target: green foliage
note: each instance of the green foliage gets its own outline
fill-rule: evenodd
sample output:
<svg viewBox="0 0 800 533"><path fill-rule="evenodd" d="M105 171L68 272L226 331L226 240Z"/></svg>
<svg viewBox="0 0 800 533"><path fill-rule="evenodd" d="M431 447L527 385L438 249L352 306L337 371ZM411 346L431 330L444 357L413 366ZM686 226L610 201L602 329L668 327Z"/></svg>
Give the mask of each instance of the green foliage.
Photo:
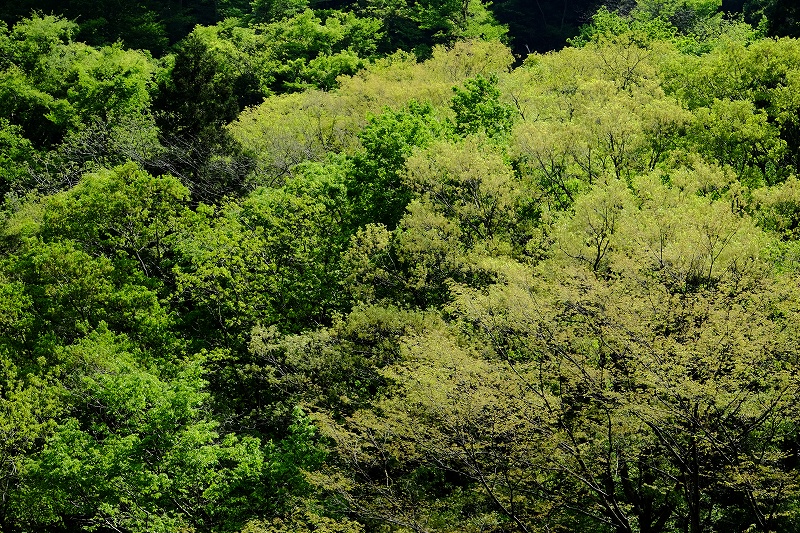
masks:
<svg viewBox="0 0 800 533"><path fill-rule="evenodd" d="M44 242L39 239L28 239L18 251L3 259L2 268L10 280L21 284L32 315L32 334L19 338L25 349L19 353L20 359L29 356L37 350L40 343L45 346L57 339L63 343L73 342L104 322L119 331L125 331L145 345L160 346L166 351L174 344L174 337L169 330L171 322L156 293L147 281L136 275L125 276L116 270L108 258L89 255L74 241L66 240ZM25 328L14 332L17 336L23 334Z"/></svg>
<svg viewBox="0 0 800 533"><path fill-rule="evenodd" d="M136 355L127 351L125 340L102 330L79 343L67 348L61 356L66 364L67 401L75 405L72 416L61 420L42 448L25 463L23 489L14 503L29 509L23 521L39 527L61 520L78 520L88 527L110 526L135 531L173 531L187 526L200 531L236 531L253 515L278 512L305 485L299 469L316 467L322 457L314 442L314 429L300 410L281 443L263 443L252 437L218 436L217 424L204 418L204 405L207 399L197 364L187 364L172 377L160 376L139 366Z"/></svg>
<svg viewBox="0 0 800 533"><path fill-rule="evenodd" d="M727 113L732 113L734 108L752 106L751 111L741 110L729 118L737 124L750 122L751 126L737 125L736 129L741 131L733 135L779 136L780 140L756 139L755 153L761 152L762 164L776 163L775 176L767 181L783 180L788 172L796 172L798 161L798 143L797 126L794 116L799 102L793 96L799 62L798 42L789 40L774 41L767 39L750 44L733 41L724 42L705 56L694 58L675 58L681 63L669 64L665 77L665 89L675 94L687 103L690 109L719 107L728 109ZM771 151L771 160L767 161L766 153ZM755 154L746 157L760 157ZM715 103L716 99L724 102Z"/></svg>
<svg viewBox="0 0 800 533"><path fill-rule="evenodd" d="M441 44L449 45L460 39L474 39L501 40L505 35L506 29L496 21L484 0L431 0L423 2L408 2L404 0L367 0L363 9L366 14L382 20L386 29L386 37L381 47L384 52L392 52L398 49L415 52L418 57L429 57L433 46Z"/></svg>
<svg viewBox="0 0 800 533"><path fill-rule="evenodd" d="M14 352L7 350L10 341L6 336L8 328L12 327L8 313L10 307L17 303L10 299L12 295L9 286L4 284L2 290L4 298L2 351L0 357L0 366L3 378L0 382L0 455L4 459L0 467L0 525L12 524L24 517L24 513L20 513L15 501L25 462L47 436L51 434L55 424L54 420L64 414L60 391L47 380L20 370L16 365ZM20 333L24 330L15 324L14 333Z"/></svg>
<svg viewBox="0 0 800 533"><path fill-rule="evenodd" d="M667 20L682 32L687 33L695 29L702 20L713 17L722 7L722 0L638 0L632 14L634 18Z"/></svg>
<svg viewBox="0 0 800 533"><path fill-rule="evenodd" d="M352 75L366 64L362 61L374 54L381 27L379 21L371 18L361 18L347 12L331 12L322 20L309 9L287 20L265 27L263 37L270 47L269 58L273 63L275 79L274 86L278 91L295 90L310 87L318 87L322 89L331 89L337 86L336 78L341 75Z"/></svg>
<svg viewBox="0 0 800 533"><path fill-rule="evenodd" d="M8 167L2 192L22 195L31 190L54 192L75 183L86 170L97 165L115 165L131 159L141 161L152 160L159 150L158 134L151 109L154 80L159 68L148 54L124 49L118 44L97 49L72 40L75 28L73 23L57 17L34 14L16 24L10 32L2 28L5 56L0 69L0 110L4 143L9 146L3 167Z"/></svg>
<svg viewBox="0 0 800 533"><path fill-rule="evenodd" d="M302 411L296 409L281 441L261 441L254 437L220 436L219 424L207 417L208 394L197 363L176 362L157 370L149 365L154 358L136 348L126 336L112 334L104 324L72 345L47 347L40 351L39 370L29 366L25 378L6 357L2 359L5 370L0 395L0 429L3 435L3 503L0 512L3 523L36 529L78 523L87 528L114 526L132 531L169 531L189 527L199 531L238 531L250 518L287 512L293 505L293 499L309 490L302 470L318 468L325 454L317 442L316 431Z"/></svg>
<svg viewBox="0 0 800 533"><path fill-rule="evenodd" d="M632 6L622 6L617 10L611 11L603 4L593 16L592 23L581 27L579 35L567 41L574 46L584 46L590 43L613 42L635 43L639 46L648 47L659 41L672 43L685 53L701 55L710 51L716 46L727 41L753 42L758 38L758 32L742 20L741 16L725 15L721 12L722 0L694 0L690 1L676 0L639 0Z"/></svg>
<svg viewBox="0 0 800 533"><path fill-rule="evenodd" d="M308 8L308 0L253 0L251 3L253 21L261 23L269 23L279 21L283 19L291 17L303 11Z"/></svg>
<svg viewBox="0 0 800 533"><path fill-rule="evenodd" d="M407 158L411 155L414 147L427 145L442 129L441 123L437 120L432 107L412 100L405 109L396 112L386 109L383 114L372 118L359 136L364 150L355 155L347 185L348 193L353 203L354 221L352 226L357 227L367 223L380 223L392 228L396 226L412 196L410 191L401 180Z"/></svg>
<svg viewBox="0 0 800 533"><path fill-rule="evenodd" d="M405 333L419 329L426 317L420 314L375 306L354 309L346 318L334 322L330 327L296 334L283 334L274 326L257 326L253 328L247 352L206 362L209 368L213 369L211 386L218 407L228 411L229 422L245 428L257 428L263 434L282 439L286 427L292 423L296 405L305 405L337 416L344 416L369 403L387 385L377 370L398 358L397 341Z"/></svg>
<svg viewBox="0 0 800 533"><path fill-rule="evenodd" d="M64 73L66 80L72 81L71 85L66 89L67 99L81 118L83 123L89 122L88 117L98 117L109 121L149 111L152 82L156 69L151 60L143 54L124 49L119 45L101 48L98 52L88 54L84 60L72 66L72 71Z"/></svg>
<svg viewBox="0 0 800 533"><path fill-rule="evenodd" d="M452 101L451 106L455 114L455 132L461 135L483 133L489 137L494 137L508 133L513 123L513 112L510 106L500 102L500 92L497 87L497 77L492 75L488 79L478 75L477 77L466 81L464 90L457 87L453 88L454 95Z"/></svg>
<svg viewBox="0 0 800 533"><path fill-rule="evenodd" d="M641 44L659 40L674 40L678 29L662 17L627 17L622 15L617 11L611 11L605 6L601 6L592 17L592 23L581 27L579 35L567 41L573 46L580 47L610 39L628 39L632 42Z"/></svg>
<svg viewBox="0 0 800 533"><path fill-rule="evenodd" d="M211 25L228 16L239 16L250 10L249 0L220 0L215 3L204 0L187 0L180 2L153 0L136 0L129 2L121 2L114 0L21 0L12 4L5 5L0 8L0 19L11 25L35 12L51 14L76 22L74 36L79 40L95 47L107 46L116 43L122 43L126 48L147 50L155 56L162 56L169 47L183 38L197 25Z"/></svg>
<svg viewBox="0 0 800 533"><path fill-rule="evenodd" d="M278 518L271 521L252 521L247 524L241 533L314 533L362 533L363 527L359 523L343 517L332 518L321 516L315 512L304 509L296 510L288 519Z"/></svg>
<svg viewBox="0 0 800 533"><path fill-rule="evenodd" d="M198 105L195 130L215 121L226 123L233 119L244 107L258 103L265 96L273 92L283 93L314 87L328 89L335 88L337 76L354 74L375 51L376 43L380 36L380 22L374 19L358 17L351 12L329 11L322 16L309 8L276 21L243 27L238 20L232 19L211 27L198 27L180 43L172 76L172 82L165 87L164 108L173 110L175 117L192 117L191 108L178 108L171 102L177 98L187 106ZM210 108L201 114L204 107Z"/></svg>
<svg viewBox="0 0 800 533"><path fill-rule="evenodd" d="M81 243L86 251L124 262L135 261L144 275L165 278L169 272L169 239L175 231L188 197L188 191L178 180L169 176L156 178L141 170L133 162L113 169L85 175L73 189L48 197L40 231L45 239L67 238Z"/></svg>
<svg viewBox="0 0 800 533"><path fill-rule="evenodd" d="M205 339L213 345L242 347L251 328L257 324L276 325L286 331L298 331L313 324L329 322L330 313L341 305L341 296L336 289L339 276L336 265L338 254L344 244L342 230L346 198L340 169L334 165L308 164L281 188L259 188L241 202L229 202L217 211L204 207L189 219L175 243L177 291L184 294L195 310L190 321L202 323L208 334Z"/></svg>
<svg viewBox="0 0 800 533"><path fill-rule="evenodd" d="M142 53L115 46L96 49L71 41L75 24L52 16L42 17L35 15L15 25L10 34L10 64L6 65L2 75L6 106L12 106L3 110L4 116L13 117L13 122L21 126L27 137L41 145L53 145L68 131L85 127L95 120L110 121L149 112L151 87L156 68L151 59Z"/></svg>
<svg viewBox="0 0 800 533"><path fill-rule="evenodd" d="M478 0L418 2L220 1L141 2L117 21L36 15L0 30L0 251L0 530L440 532L465 531L794 531L797 527L797 374L798 198L800 50L793 39L764 39L740 19L721 16L716 0L649 1L599 11L572 48L530 57L517 69L486 4ZM162 61L124 47L132 41L155 43L200 18L216 24L197 27ZM90 34L98 42L135 19L143 27L124 42L96 47L76 40ZM560 3L563 33L578 2ZM555 31L548 0L539 0L545 25ZM507 13L521 4L504 0L496 8Z"/></svg>
<svg viewBox="0 0 800 533"><path fill-rule="evenodd" d="M35 150L30 141L22 136L21 127L12 125L5 119L0 119L0 174L2 178L0 185L0 197L4 197L10 193L21 193L31 188L29 176L29 171L26 167L34 158Z"/></svg>
<svg viewBox="0 0 800 533"><path fill-rule="evenodd" d="M783 180L785 175L774 163L782 158L786 144L780 140L778 129L769 125L766 113L756 111L752 103L747 101L726 101L716 100L709 108L701 108L695 111L697 120L693 134L698 136L697 145L709 158L731 166L747 186L756 187L762 184L773 184Z"/></svg>
<svg viewBox="0 0 800 533"><path fill-rule="evenodd" d="M46 16L35 13L29 18L21 21L14 26L8 36L7 46L10 50L6 60L18 65L27 73L35 70L40 59L49 55L62 46L70 43L77 28L75 23L62 18L50 15Z"/></svg>

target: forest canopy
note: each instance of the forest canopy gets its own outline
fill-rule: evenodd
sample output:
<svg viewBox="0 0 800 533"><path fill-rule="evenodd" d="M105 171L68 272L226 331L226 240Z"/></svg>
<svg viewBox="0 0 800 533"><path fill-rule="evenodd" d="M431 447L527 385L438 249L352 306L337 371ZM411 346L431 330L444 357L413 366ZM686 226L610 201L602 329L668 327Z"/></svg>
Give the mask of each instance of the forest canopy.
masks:
<svg viewBox="0 0 800 533"><path fill-rule="evenodd" d="M0 531L317 533L584 532L633 533L790 532L800 530L800 347L800 18L791 0L637 0L615 2L479 0L290 0L21 2L0 6L0 501Z"/></svg>

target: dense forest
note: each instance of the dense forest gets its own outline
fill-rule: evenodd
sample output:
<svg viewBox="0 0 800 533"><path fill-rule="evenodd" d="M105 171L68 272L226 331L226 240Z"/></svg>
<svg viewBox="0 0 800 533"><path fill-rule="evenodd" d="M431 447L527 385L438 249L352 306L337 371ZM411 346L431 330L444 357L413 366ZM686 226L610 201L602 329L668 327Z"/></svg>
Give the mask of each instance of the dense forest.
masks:
<svg viewBox="0 0 800 533"><path fill-rule="evenodd" d="M500 532L687 533L800 531L800 82L800 8L794 0L359 0L17 0L0 8L0 532L456 533Z"/></svg>

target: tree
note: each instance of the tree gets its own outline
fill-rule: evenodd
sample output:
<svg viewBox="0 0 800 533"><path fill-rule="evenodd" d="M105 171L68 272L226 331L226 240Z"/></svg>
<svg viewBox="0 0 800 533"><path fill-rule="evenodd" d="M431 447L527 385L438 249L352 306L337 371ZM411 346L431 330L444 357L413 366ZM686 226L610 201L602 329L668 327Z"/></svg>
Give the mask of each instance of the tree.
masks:
<svg viewBox="0 0 800 533"><path fill-rule="evenodd" d="M354 462L348 484L341 485L357 510L420 531L435 529L436 512L410 485L426 467L450 476L453 483L443 497L456 498L455 486L472 487L484 498L470 508L494 508L510 530L529 531L568 524L622 531L707 531L724 527L765 531L791 527L796 487L790 454L795 437L794 411L800 389L794 370L798 358L792 344L795 283L771 272L758 256L765 238L748 219L732 212L729 200L698 196L702 189L670 187L655 177L634 180L632 187L613 181L580 198L555 239L556 253L532 270L509 260L493 263L500 282L476 289L452 283L448 315L452 326L432 326L401 341L402 358L383 373L394 386L379 404L379 412L363 410L330 429L342 456Z"/></svg>
<svg viewBox="0 0 800 533"><path fill-rule="evenodd" d="M336 94L310 89L302 92L270 97L257 107L245 109L229 127L229 131L242 146L246 154L254 159L255 167L249 179L256 186L268 186L279 185L292 173L295 166L308 161L323 163L330 153L353 153L358 145L357 133L364 118L357 115L355 110L351 113L346 112L348 101Z"/></svg>
<svg viewBox="0 0 800 533"><path fill-rule="evenodd" d="M30 176L30 171L27 167L34 158L35 150L30 141L21 135L21 128L10 124L6 119L0 119L0 172L4 178L0 186L0 197L4 197L10 193L20 194L32 187Z"/></svg>
<svg viewBox="0 0 800 533"><path fill-rule="evenodd" d="M419 58L429 58L433 47L438 44L451 45L459 39L476 39L499 40L504 37L506 30L497 22L485 3L481 0L434 0L405 2L405 0L369 0L363 8L364 14L382 20L386 29L386 36L381 47L381 52L390 53L399 49L409 51L413 50Z"/></svg>
<svg viewBox="0 0 800 533"><path fill-rule="evenodd" d="M636 5L633 9L631 14L634 18L655 19L667 20L683 33L694 32L701 23L718 13L722 6L722 0L637 0Z"/></svg>
<svg viewBox="0 0 800 533"><path fill-rule="evenodd" d="M244 105L238 98L247 98L248 93L236 94L234 91L237 75L232 65L225 61L225 57L215 52L213 35L206 29L198 28L180 43L170 75L169 81L160 88L157 105L166 115L160 117L160 125L165 133L198 135L208 128L217 128L233 120Z"/></svg>
<svg viewBox="0 0 800 533"><path fill-rule="evenodd" d="M251 2L252 12L252 17L255 22L264 23L269 23L279 21L283 19L291 17L303 11L308 8L308 0L255 0Z"/></svg>
<svg viewBox="0 0 800 533"><path fill-rule="evenodd" d="M451 105L455 115L455 132L462 135L468 134L483 133L491 138L509 133L513 122L513 111L509 106L500 102L500 92L497 88L497 77L493 75L487 79L480 75L474 78L466 80L464 89L453 87L454 94Z"/></svg>
<svg viewBox="0 0 800 533"><path fill-rule="evenodd" d="M282 442L260 442L257 438L218 434L218 424L207 418L204 407L208 400L198 363L177 363L173 372L155 373L141 365L142 357L123 338L102 328L80 342L55 352L62 366L61 382L71 412L59 420L41 449L26 459L21 484L11 499L18 525L25 527L49 527L60 523L67 527L100 527L140 531L172 531L185 526L201 531L238 531L249 518L280 515L291 508L292 498L307 489L300 469L317 468L323 452L315 443L315 430L303 413L297 410Z"/></svg>
<svg viewBox="0 0 800 533"><path fill-rule="evenodd" d="M141 163L153 160L160 151L157 128L150 108L155 76L159 68L150 56L142 52L124 49L118 44L97 49L73 40L76 28L74 23L55 17L35 14L18 22L10 32L2 28L6 57L0 70L0 92L3 96L0 111L5 117L3 124L4 138L15 166L7 175L17 183L3 187L22 194L31 190L54 192L74 184L88 168L98 165L116 165L133 158ZM17 135L25 140L13 140Z"/></svg>
<svg viewBox="0 0 800 533"><path fill-rule="evenodd" d="M436 141L422 150L417 150L407 161L404 182L429 205L455 223L459 229L460 237L466 249L482 246L487 246L507 238L517 225L514 215L519 201L517 181L502 155L475 137L469 137L461 142Z"/></svg>
<svg viewBox="0 0 800 533"><path fill-rule="evenodd" d="M258 324L275 325L282 331L299 331L314 324L328 323L332 312L341 306L343 297L337 289L339 278L337 260L346 238L343 227L347 204L341 169L335 165L307 164L281 188L260 188L239 202L230 200L217 210L202 205L174 239L176 288L193 310L185 318L187 327L199 328L198 337L212 346L222 346L239 350L244 347L251 328Z"/></svg>
<svg viewBox="0 0 800 533"><path fill-rule="evenodd" d="M746 18L752 25L758 25L761 20L765 20L769 35L777 37L781 36L796 37L800 34L800 14L795 4L782 0L748 0L744 2L743 12Z"/></svg>
<svg viewBox="0 0 800 533"><path fill-rule="evenodd" d="M411 101L405 109L398 111L384 110L383 114L372 118L359 136L364 150L355 155L347 186L353 206L354 215L353 226L358 227L367 223L381 223L392 229L396 226L412 197L411 192L403 182L401 176L404 170L406 160L411 154L414 147L427 145L443 128L437 119L432 106Z"/></svg>
<svg viewBox="0 0 800 533"><path fill-rule="evenodd" d="M153 177L131 163L122 166L85 175L79 183L70 190L50 196L46 201L41 230L44 239L68 238L81 243L87 252L102 255L115 261L119 268L125 268L125 261L133 261L144 275L167 280L170 276L170 238L176 231L188 198L188 189L171 176Z"/></svg>
<svg viewBox="0 0 800 533"><path fill-rule="evenodd" d="M22 369L17 366L13 343L7 337L8 333L21 334L26 330L18 324L10 324L5 319L0 359L3 376L0 386L0 527L10 532L21 517L15 501L23 474L25 461L52 432L55 419L65 412L59 388L46 377L34 375L21 360ZM13 286L3 284L2 291L4 298L12 297ZM6 314L12 301L6 299Z"/></svg>

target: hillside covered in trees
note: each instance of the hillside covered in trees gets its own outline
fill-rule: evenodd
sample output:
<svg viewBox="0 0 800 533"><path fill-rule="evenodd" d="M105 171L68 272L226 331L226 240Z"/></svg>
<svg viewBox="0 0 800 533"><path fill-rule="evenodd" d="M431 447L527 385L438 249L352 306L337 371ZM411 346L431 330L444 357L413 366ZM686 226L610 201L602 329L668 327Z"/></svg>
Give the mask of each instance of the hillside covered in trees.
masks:
<svg viewBox="0 0 800 533"><path fill-rule="evenodd" d="M792 0L632 0L628 2L432 0L305 0L21 1L0 6L0 285L0 532L456 533L511 532L687 533L800 531L800 54L800 13Z"/></svg>

